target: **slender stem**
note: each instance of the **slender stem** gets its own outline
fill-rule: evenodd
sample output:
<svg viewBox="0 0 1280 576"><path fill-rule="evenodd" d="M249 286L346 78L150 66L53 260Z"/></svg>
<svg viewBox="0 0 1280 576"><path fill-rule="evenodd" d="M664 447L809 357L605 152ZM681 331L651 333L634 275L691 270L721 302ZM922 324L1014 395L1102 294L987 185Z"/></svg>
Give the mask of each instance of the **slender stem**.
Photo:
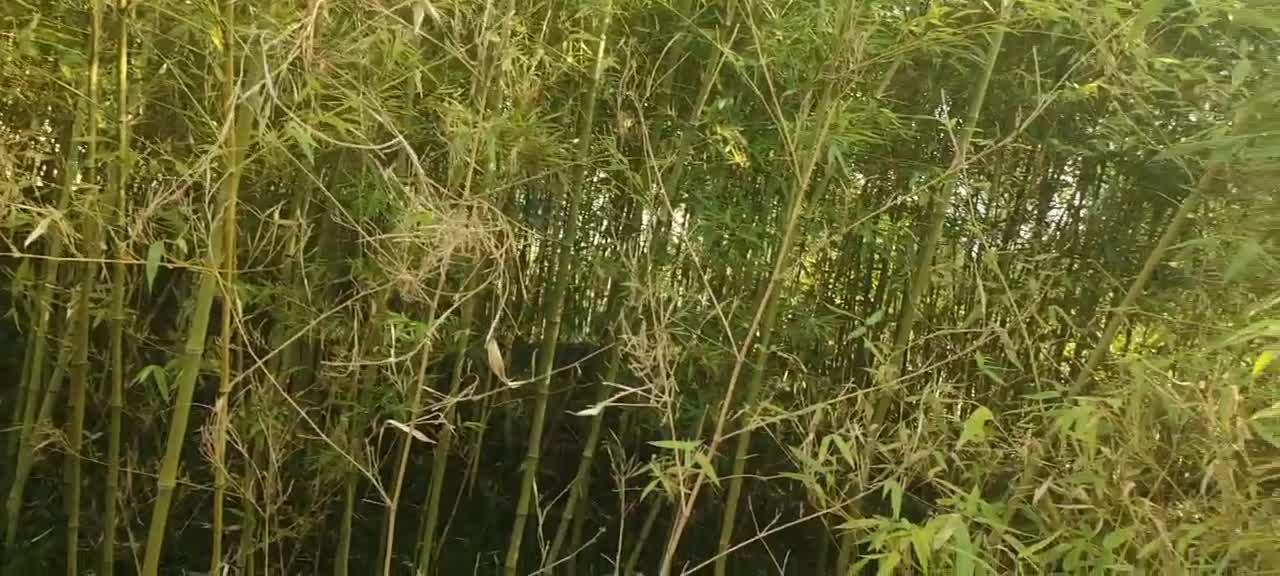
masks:
<svg viewBox="0 0 1280 576"><path fill-rule="evenodd" d="M18 568L17 552L19 521L27 481L34 459L36 425L41 393L50 388L45 386L44 371L54 305L51 293L54 286L58 284L58 273L65 240L54 226L49 233L48 254L50 258L44 262L43 276L36 289L35 304L36 323L32 332L34 347L27 376L23 383L25 401L23 405L16 447L17 454L5 502L4 560L7 575ZM62 170L62 182L58 204L59 213L66 213L79 171L80 157L77 139L83 127L83 116L88 104L77 99L72 105L73 116L61 145L65 155ZM65 368L65 347L60 347L56 367ZM60 372L56 380L60 388L61 376Z"/></svg>
<svg viewBox="0 0 1280 576"><path fill-rule="evenodd" d="M347 472L344 482L344 503L334 567L334 576L347 576L349 568L353 520L358 497L357 490L360 477L360 472L352 466ZM350 407L347 418L346 435L350 453L353 458L360 454L362 444L359 437L359 431L363 429L363 419L358 408L359 391L372 386L377 372L376 366L360 366L347 391L347 400ZM364 331L365 337L356 346L354 359L358 362L369 352L376 349L379 344L381 314L385 306L382 300L385 296L378 296L371 301Z"/></svg>
<svg viewBox="0 0 1280 576"><path fill-rule="evenodd" d="M1155 269L1177 237L1202 198L1216 185L1227 169L1225 161L1217 160L1211 163L1199 180L1196 187L1181 202L1178 209L1149 253L1139 274L1133 279L1120 303L1113 309L1101 336L1073 381L1071 392L1072 396L1086 394L1092 385L1092 374L1106 357L1128 311L1137 303L1150 281Z"/></svg>
<svg viewBox="0 0 1280 576"><path fill-rule="evenodd" d="M957 176L944 180L932 198L930 218L925 236L917 251L915 266L910 277L910 287L902 302L888 366L888 381L895 381L900 372L914 323L919 315L920 300L930 284L933 262L946 218L949 212ZM965 164L971 140L983 106L992 74L999 55L1005 32L1004 25L997 25L991 36L982 71L972 89L965 121L955 145L950 168L953 173ZM875 419L879 422L884 416L887 397L878 403ZM1012 2L1003 1L1000 20L1007 18Z"/></svg>
<svg viewBox="0 0 1280 576"><path fill-rule="evenodd" d="M425 519L421 528L422 538L416 573L420 575L431 575L431 566L435 553L436 526L439 518L440 502L448 459L454 437L452 421L455 410L452 400L459 392L469 338L469 331L473 321L476 302L476 296L465 296L466 300L461 307L461 329L454 336L454 363L451 371L444 414L445 423L441 428L434 450L430 474L430 481L425 510ZM464 289L464 294L469 294L474 291L475 275L471 274L466 284L470 289Z"/></svg>
<svg viewBox="0 0 1280 576"><path fill-rule="evenodd" d="M428 332L424 337L427 341L422 344L415 378L411 385L412 389L409 403L409 417L406 423L410 431L415 429L421 405L422 390L427 386L427 369L430 363L432 348L430 340L434 337L434 330L439 312L439 296L443 289L447 271L441 270L439 281L430 304L430 310L427 322ZM406 433L402 440L395 481L386 511L387 519L384 534L383 565L382 576L391 576L397 518L398 505L401 498L411 448L416 440L412 433Z"/></svg>
<svg viewBox="0 0 1280 576"><path fill-rule="evenodd" d="M210 574L221 573L224 506L224 498L228 476L225 459L227 431L230 419L229 403L232 386L232 346L234 338L233 314L238 305L235 295L235 285L238 188L229 190L224 200L221 225L224 272L221 314L221 377L215 409L216 426L213 449L214 488L212 512L212 537L210 557ZM223 83L224 111L228 125L235 125L236 74L233 53L228 47L228 55L223 62ZM230 47L234 41L235 19L235 0L224 0L221 5L224 21L224 45ZM225 151L229 165L233 164L238 145L235 130L230 130Z"/></svg>
<svg viewBox="0 0 1280 576"><path fill-rule="evenodd" d="M95 290L102 253L100 241L101 229L98 192L96 175L97 169L96 147L99 107L98 99L102 26L102 8L100 0L89 0L90 19L86 102L89 110L86 131L86 147L84 180L87 184L84 198L82 230L85 261L81 269L80 285L73 311L71 377L67 433L68 451L64 458L65 504L67 516L66 535L66 569L68 575L75 576L79 574L78 564L81 490L81 461L89 363L90 299Z"/></svg>
<svg viewBox="0 0 1280 576"><path fill-rule="evenodd" d="M114 241L115 262L111 265L112 283L110 298L110 376L107 472L103 505L103 534L99 572L102 576L110 576L114 573L116 532L116 512L119 478L124 379L123 348L124 303L127 286L127 272L124 262L127 256L125 223L126 197L129 173L130 137L128 117L129 112L128 91L128 37L129 9L128 0L118 0L117 67L117 120L118 142L115 177L113 185L115 234Z"/></svg>
<svg viewBox="0 0 1280 576"><path fill-rule="evenodd" d="M655 495L645 519L624 564L621 574L625 576L631 576L635 574L637 564L649 537L664 506L664 500L660 497Z"/></svg>
<svg viewBox="0 0 1280 576"><path fill-rule="evenodd" d="M157 492L149 525L142 574L146 576L154 576L158 574L169 511L171 505L196 382L201 370L212 304L219 290L219 277L213 273L206 273L201 276L193 308L185 346L178 364L179 373L175 383L174 406L157 481ZM225 112L228 116L226 123L229 153L225 155L226 171L217 206L230 206L228 199L237 198L245 151L248 147L257 104L254 99L248 99L237 106L228 108ZM223 252L221 227L226 225L225 219L216 217L207 256L207 270L218 271L222 265ZM223 47L225 59L235 61L234 25L228 21L227 38Z"/></svg>
<svg viewBox="0 0 1280 576"><path fill-rule="evenodd" d="M532 504L533 492L540 461L543 430L545 424L551 376L558 342L567 284L573 279L571 271L578 228L578 198L583 179L583 167L579 164L575 164L565 186L565 222L560 238L556 259L556 272L548 289L544 330L538 362L537 397L535 403L514 521L504 562L504 573L508 576L515 576L519 569L519 559L527 520ZM594 72L582 97L583 112L578 129L577 159L586 161L590 152L597 101L597 93L604 73L606 61L607 34L612 16L612 0L606 0L597 35Z"/></svg>

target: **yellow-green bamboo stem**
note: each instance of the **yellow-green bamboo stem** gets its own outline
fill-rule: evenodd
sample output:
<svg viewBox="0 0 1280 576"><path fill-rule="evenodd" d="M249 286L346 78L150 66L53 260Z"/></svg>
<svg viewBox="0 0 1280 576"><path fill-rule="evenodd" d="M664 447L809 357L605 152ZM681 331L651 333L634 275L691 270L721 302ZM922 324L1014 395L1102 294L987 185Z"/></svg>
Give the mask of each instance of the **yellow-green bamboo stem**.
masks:
<svg viewBox="0 0 1280 576"><path fill-rule="evenodd" d="M1092 374L1105 358L1127 313L1137 302L1145 290L1155 269L1181 231L1193 211L1200 201L1219 181L1226 169L1226 161L1216 159L1208 167L1199 180L1195 189L1183 199L1174 215L1149 253L1139 274L1133 279L1121 301L1113 310L1098 341L1091 350L1088 357L1073 381L1071 395L1086 394L1092 383Z"/></svg>
<svg viewBox="0 0 1280 576"><path fill-rule="evenodd" d="M361 473L353 467L347 471L344 488L344 505L334 564L334 576L347 576L349 572L349 562L354 515L358 497L357 489ZM358 458L362 450L362 444L359 433L363 428L364 423L358 407L359 391L371 385L377 372L377 366L359 366L347 392L347 403L350 408L347 418L346 433L347 447L352 458ZM384 306L383 301L384 296L377 296L371 302L364 332L366 337L356 345L353 361L358 362L365 357L365 352L375 350L378 346L380 330L379 324Z"/></svg>
<svg viewBox="0 0 1280 576"><path fill-rule="evenodd" d="M783 273L788 265L788 257L796 237L795 231L799 216L803 211L814 168L825 151L825 138L835 105L833 81L824 88L815 112L817 138L811 154L806 161L789 196L786 212L787 218L771 274L763 288L759 305L758 334L748 380L743 394L742 405L749 409L755 402L762 387L764 370L777 313L777 296L780 291ZM737 436L722 517L716 558L713 567L713 576L725 576L742 489L745 481L745 470L752 437L751 429L745 424ZM846 4L842 7L833 51L839 54L847 40L847 31L854 17L853 6ZM740 358L744 359L751 349L745 343ZM726 395L724 406L730 406L731 392ZM722 410L718 429L726 413ZM683 513L676 523L682 522ZM822 196L820 189L815 195Z"/></svg>
<svg viewBox="0 0 1280 576"><path fill-rule="evenodd" d="M243 496L241 500L241 531L236 560L236 568L242 576L255 576L257 565L253 562L253 554L256 549L257 520L258 516L253 500L254 496L255 483L253 477L255 465L253 461L254 456L259 450L259 441L255 438L249 449L249 458L245 459L243 476L245 480L243 484Z"/></svg>
<svg viewBox="0 0 1280 576"><path fill-rule="evenodd" d="M183 354L179 361L179 373L175 383L174 406L157 481L157 491L149 525L142 572L143 576L156 576L159 570L169 511L171 505L196 382L200 374L212 303L219 290L219 278L211 272L203 275L200 279ZM231 206L229 200L238 196L243 161L256 111L256 99L246 99L237 105L228 107L224 112L227 116L226 174L222 181L219 200L215 205L221 207ZM222 269L224 218L217 217L214 224L207 256L207 270L214 271ZM234 22L228 22L223 46L224 58L234 63L236 59Z"/></svg>
<svg viewBox="0 0 1280 576"><path fill-rule="evenodd" d="M578 467L572 480L563 511L550 547L543 562L544 568L556 564L572 526L572 532L568 548L570 552L577 550L581 535L582 522L586 515L578 512L578 507L587 499L590 489L590 475L603 424L604 410L599 410L591 418L587 437L584 442ZM610 347L606 355L606 369L601 382L598 382L593 407L607 400L611 383L617 380L621 364L620 343L617 338L618 326L622 321L623 303L628 291L622 278L616 278L611 289L606 310L606 323ZM571 558L563 568L572 574L577 564ZM639 231L633 221L630 231ZM640 211L636 210L632 212L638 215Z"/></svg>
<svg viewBox="0 0 1280 576"><path fill-rule="evenodd" d="M504 562L504 573L508 576L515 576L519 569L519 559L527 519L532 503L534 486L539 468L543 430L545 424L552 369L554 364L567 285L572 278L571 270L578 227L578 196L582 182L583 166L575 164L565 186L565 221L557 251L555 274L548 292L542 344L538 360L538 378L535 404L514 521ZM605 70L608 31L612 16L612 0L606 0L597 35L594 72L582 94L584 111L578 127L578 145L576 159L586 161L590 151L598 89Z"/></svg>
<svg viewBox="0 0 1280 576"><path fill-rule="evenodd" d="M37 339L32 337L27 337L24 347L22 366L16 386L14 401L10 407L9 427L6 431L16 432L6 439L3 456L6 462L15 457L18 437L16 433L21 427L23 409L27 399L26 394L27 388L26 383L29 377L35 352ZM5 470L2 474L5 482L11 479L10 470ZM34 316L36 307L32 305L30 313ZM7 482L4 486L5 493L7 493Z"/></svg>
<svg viewBox="0 0 1280 576"><path fill-rule="evenodd" d="M55 227L50 227L47 253L51 257L44 262L43 275L36 289L35 304L36 321L31 336L34 341L30 368L23 383L24 400L16 445L16 456L5 502L4 560L7 571L16 568L19 521L27 480L34 458L34 433L42 392L46 390L44 375L53 305L51 295L53 287L57 284L60 260L65 240ZM62 168L62 180L57 210L65 215L79 172L79 148L77 139L82 128L85 103L78 100L72 103L73 116L62 144L65 159ZM59 358L55 364L59 367L65 367L65 360L60 347Z"/></svg>
<svg viewBox="0 0 1280 576"><path fill-rule="evenodd" d="M114 575L116 531L116 510L118 494L121 425L123 406L123 336L125 291L127 286L127 271L124 263L127 253L125 240L127 236L125 210L129 171L130 139L128 117L128 0L118 0L117 69L117 120L118 142L115 177L113 188L115 237L114 242L115 262L111 266L112 284L110 299L110 379L107 469L103 506L103 534L99 571L102 576Z"/></svg>
<svg viewBox="0 0 1280 576"><path fill-rule="evenodd" d="M406 433L402 441L393 489L388 502L386 528L383 533L384 542L382 576L391 576L392 559L394 552L394 547L398 506L401 496L410 453L415 439L412 433ZM427 341L422 344L416 374L410 394L408 427L410 432L414 430L421 405L422 390L427 386L427 369L430 362L432 348L430 340L434 337L434 329L439 312L439 294L443 291L446 272L442 270L430 307L427 323L428 332L425 336Z"/></svg>
<svg viewBox="0 0 1280 576"><path fill-rule="evenodd" d="M228 477L225 463L226 440L230 417L229 401L232 384L232 345L234 338L233 314L236 309L235 285L238 188L229 189L222 208L221 239L223 252L221 260L224 265L221 314L221 378L215 408L216 423L213 448L214 490L212 512L210 574L221 574L222 556L224 498ZM236 92L235 61L229 56L223 60L223 85L224 111L229 125L234 125ZM235 0L223 0L222 11L225 24L224 43L229 46L234 41L235 17ZM234 129L228 135L226 151L229 166L238 146Z"/></svg>
<svg viewBox="0 0 1280 576"><path fill-rule="evenodd" d="M431 468L427 501L425 505L425 519L421 528L422 538L415 574L425 576L431 574L431 566L435 553L436 526L438 522L440 504L448 458L454 436L451 423L455 410L451 401L444 411L445 424L441 428L434 451ZM466 357L466 352L470 338L469 331L473 323L476 297L470 295L474 290L475 274L471 274L463 293L467 299L461 306L461 328L455 335L454 347L455 356L448 388L448 398L453 399L459 390Z"/></svg>
<svg viewBox="0 0 1280 576"><path fill-rule="evenodd" d="M604 409L591 417L588 431L579 460L579 465L572 480L565 504L552 543L544 560L544 566L555 564L560 557L560 553L572 526L575 533L568 549L570 553L577 549L576 545L581 529L581 521L585 516L578 509L582 502L586 501L590 491L590 475L603 424ZM618 362L611 361L604 376L604 381L596 384L597 392L594 400L597 404L607 399L609 388L607 383L615 381L618 371ZM574 570L576 562L569 558L565 563L564 569L570 572Z"/></svg>
<svg viewBox="0 0 1280 576"><path fill-rule="evenodd" d="M65 538L66 546L66 571L69 576L78 576L81 481L81 453L88 378L90 318L90 299L95 290L102 253L100 242L101 229L96 170L96 148L98 120L99 52L101 47L102 17L100 0L89 0L90 18L88 53L88 75L85 96L88 109L86 129L86 145L84 181L87 185L83 199L82 232L84 261L80 275L80 284L73 310L71 380L67 434L68 449L64 459L65 504L67 517Z"/></svg>
<svg viewBox="0 0 1280 576"><path fill-rule="evenodd" d="M957 175L953 174L940 184L931 201L930 218L924 240L919 246L907 293L903 298L890 355L886 381L895 381L902 368L902 364L914 323L917 317L920 300L930 284L933 261L951 203ZM966 162L969 148L985 99L990 81L1004 36L1004 22L999 22L991 35L982 71L972 89L967 113L952 156L950 171L957 172ZM877 422L883 418L887 397L878 402L875 417ZM1001 21L1008 13L1011 2L1004 0L1000 16Z"/></svg>
<svg viewBox="0 0 1280 576"><path fill-rule="evenodd" d="M634 544L625 561L621 574L625 576L632 576L636 571L637 564L658 517L663 507L664 503L660 496L655 495L652 503L641 528L640 532L634 540Z"/></svg>

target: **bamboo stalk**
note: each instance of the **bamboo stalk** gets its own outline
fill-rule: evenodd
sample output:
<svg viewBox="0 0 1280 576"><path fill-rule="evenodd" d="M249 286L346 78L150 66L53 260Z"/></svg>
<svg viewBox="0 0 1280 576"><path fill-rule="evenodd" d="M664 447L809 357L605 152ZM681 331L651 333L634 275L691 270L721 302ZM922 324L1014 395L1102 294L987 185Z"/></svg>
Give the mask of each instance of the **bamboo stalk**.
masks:
<svg viewBox="0 0 1280 576"><path fill-rule="evenodd" d="M583 445L578 467L572 480L564 507L552 543L544 560L544 567L554 564L560 557L560 552L572 526L580 527L580 521L583 516L577 509L589 494L590 480L590 473L601 434L604 410L601 410L591 417L588 433ZM618 372L618 362L612 357L616 355L617 345L610 350L610 361L603 381L597 384L597 392L594 400L597 404L607 399L609 388L607 383L616 380ZM567 570L573 570L574 559L569 559L565 562ZM571 544L568 550L576 550L577 546Z"/></svg>
<svg viewBox="0 0 1280 576"><path fill-rule="evenodd" d="M31 337L34 341L30 368L23 383L23 406L16 443L16 455L5 503L4 561L8 570L16 568L19 521L27 481L34 459L34 433L42 391L48 390L44 378L45 359L51 331L49 327L53 314L52 288L58 284L59 265L66 239L57 231L57 227L51 227L47 253L51 257L44 262L43 277L36 288L35 305L36 322ZM80 156L77 138L83 128L84 103L76 99L72 105L73 115L62 144L65 159L62 168L62 181L57 211L66 214L79 172ZM61 367L65 366L64 348L60 348L59 358L54 365Z"/></svg>
<svg viewBox="0 0 1280 576"><path fill-rule="evenodd" d="M174 406L157 481L157 492L148 529L142 575L157 576L166 530L169 509L171 505L196 382L200 374L210 316L210 309L220 286L217 274L207 273L200 278L183 353L179 361L179 374L175 382ZM227 131L226 174L222 182L219 201L215 205L223 207L230 206L229 200L237 197L245 151L248 147L250 132L255 116L256 99L247 99L237 106L230 106L225 110ZM210 237L212 241L207 256L207 270L215 271L222 267L224 218L216 218ZM235 23L228 21L223 49L225 58L235 64Z"/></svg>
<svg viewBox="0 0 1280 576"><path fill-rule="evenodd" d="M223 204L221 228L222 238L223 285L221 315L221 377L216 404L214 408L216 421L213 450L214 486L211 533L210 574L220 574L223 561L222 554L224 499L228 477L225 461L227 431L230 419L229 399L232 386L232 345L235 338L233 315L238 305L235 294L237 247L236 239L238 231L237 219L238 187L229 190ZM229 48L228 57L223 60L223 84L224 110L228 125L235 125L236 76L235 63ZM224 43L229 47L234 41L235 17L235 0L223 0L221 7L225 22ZM226 152L229 166L235 161L231 158L239 145L234 129L228 133Z"/></svg>
<svg viewBox="0 0 1280 576"><path fill-rule="evenodd" d="M575 163L565 189L565 221L556 255L556 269L547 297L543 338L538 359L537 397L535 404L513 526L504 561L504 573L508 576L515 576L519 569L519 558L540 460L543 429L545 423L552 370L558 341L567 285L572 278L571 270L578 227L578 198L583 179L583 168ZM584 110L578 128L577 158L585 162L590 152L598 88L604 73L606 61L607 34L612 16L612 0L606 0L597 36L594 71L582 98Z"/></svg>
<svg viewBox="0 0 1280 576"><path fill-rule="evenodd" d="M425 519L421 528L422 538L416 570L416 574L423 576L431 574L432 561L435 555L435 540L445 473L454 436L451 422L455 410L452 400L446 400L450 404L445 408L444 417L445 423L441 428L434 451L432 460L427 501L425 507ZM455 336L454 351L455 355L447 393L449 399L455 398L459 392L469 339L469 331L473 322L476 302L476 297L470 295L474 290L475 275L471 274L463 293L466 300L461 307L461 322L462 328Z"/></svg>
<svg viewBox="0 0 1280 576"><path fill-rule="evenodd" d="M439 281L431 301L427 322L428 332L424 337L426 341L421 345L420 357L410 395L408 427L400 448L395 481L386 512L386 528L383 533L382 557L383 561L382 570L383 576L391 576L391 571L397 521L397 513L410 453L415 438L411 432L416 425L421 404L422 391L427 385L427 369L430 363L432 347L430 341L434 336L434 330L439 313L439 296L443 290L447 270L441 270Z"/></svg>
<svg viewBox="0 0 1280 576"><path fill-rule="evenodd" d="M358 470L351 468L347 472L344 482L343 511L334 564L334 576L347 576L349 569L351 542L354 515L358 497L357 491L360 475ZM359 391L373 383L378 369L374 366L359 366L347 393L347 400L350 407L346 429L346 436L351 456L355 459L361 451L362 444L358 432L364 428L358 407ZM365 328L365 338L357 344L353 361L358 362L364 357L365 353L376 349L379 341L379 324L384 304L382 300L383 296L378 296L371 301Z"/></svg>
<svg viewBox="0 0 1280 576"><path fill-rule="evenodd" d="M68 450L64 458L65 505L67 517L66 532L66 570L68 575L76 576L80 573L78 565L81 488L81 464L90 343L90 299L96 288L99 264L101 260L99 194L96 182L97 165L96 150L98 129L99 56L102 32L102 9L100 0L89 0L90 15L87 86L85 94L88 111L84 180L87 184L84 202L82 229L85 261L81 269L80 285L74 306L72 332L71 386L69 390L69 411L67 431Z"/></svg>
<svg viewBox="0 0 1280 576"><path fill-rule="evenodd" d="M601 435L605 410L601 409L592 416L579 461L556 532L543 563L544 568L556 564L567 536L569 536L569 550L578 550L584 515L577 510L581 503L588 497L590 489L590 474ZM607 400L611 383L615 382L621 370L621 344L618 337L619 327L623 319L624 302L630 294L630 290L625 288L623 278L614 278L611 288L605 314L606 338L610 347L605 360L607 370L598 384L593 407ZM639 210L633 210L626 230L633 235L639 231ZM573 573L577 563L571 559L566 561L568 572ZM572 525L571 536L569 530Z"/></svg>
<svg viewBox="0 0 1280 576"><path fill-rule="evenodd" d="M930 284L933 261L951 203L957 177L954 175L941 183L930 204L931 214L924 240L918 248L915 265L910 277L910 286L903 300L900 310L889 361L886 381L893 382L901 372L905 353L910 341L911 330L919 314L920 301ZM973 87L964 124L955 145L950 165L950 171L957 171L966 163L969 148L985 99L990 81L1004 38L1004 26L1000 23L992 33L982 71ZM876 422L881 421L887 408L887 395L878 402L875 416ZM1004 20L1007 16L1012 2L1004 0L999 19Z"/></svg>
<svg viewBox="0 0 1280 576"><path fill-rule="evenodd" d="M814 169L826 150L825 138L836 107L833 82L829 82L823 91L814 113L818 132L813 150L789 195L784 229L775 258L774 269L763 288L758 306L758 329L750 375L743 393L742 406L749 408L755 403L763 384L763 379L778 308L777 298L792 248L796 240L796 229L799 217L803 212ZM728 564L737 512L745 479L745 469L752 438L751 430L745 423L737 436L722 516L717 554L713 567L714 576L725 576ZM846 4L841 9L834 53L839 52L848 40L847 31L855 17L853 6ZM740 352L735 374L750 350L748 339ZM827 179L822 179L814 193L816 197L821 197ZM724 401L725 408L731 404L732 376L729 390ZM719 429L726 414L722 409Z"/></svg>
<svg viewBox="0 0 1280 576"><path fill-rule="evenodd" d="M103 505L103 534L99 572L103 576L112 576L114 572L116 533L116 512L119 478L124 375L123 350L124 303L127 284L127 272L124 262L127 255L126 242L126 191L129 174L130 139L128 116L128 41L129 9L128 0L118 0L117 68L118 146L116 162L115 181L113 186L115 235L114 246L115 261L111 266L112 284L110 299L110 377L107 472Z"/></svg>
<svg viewBox="0 0 1280 576"><path fill-rule="evenodd" d="M1220 180L1228 167L1224 160L1213 160L1202 175L1194 189L1183 199L1174 215L1149 253L1139 274L1133 279L1121 301L1112 311L1101 336L1073 381L1070 395L1075 396L1087 393L1092 385L1092 374L1105 358L1127 314L1144 292L1156 268L1183 228L1200 201Z"/></svg>
<svg viewBox="0 0 1280 576"><path fill-rule="evenodd" d="M631 576L635 574L639 558L650 535L664 504L660 496L655 494L653 501L642 525L640 532L636 538L632 548L627 557L621 573L625 576Z"/></svg>

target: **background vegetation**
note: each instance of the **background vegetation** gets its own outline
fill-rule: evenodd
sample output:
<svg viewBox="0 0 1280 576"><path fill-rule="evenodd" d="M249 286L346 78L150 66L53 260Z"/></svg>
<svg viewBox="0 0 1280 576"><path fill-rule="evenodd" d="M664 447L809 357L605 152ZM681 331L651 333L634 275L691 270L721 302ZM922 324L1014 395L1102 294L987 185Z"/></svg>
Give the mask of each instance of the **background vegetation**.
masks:
<svg viewBox="0 0 1280 576"><path fill-rule="evenodd" d="M10 0L0 5L0 345L2 564L7 574L549 574L753 574L1264 573L1280 564L1280 219L1280 7L1260 0L779 1L775 0Z"/></svg>

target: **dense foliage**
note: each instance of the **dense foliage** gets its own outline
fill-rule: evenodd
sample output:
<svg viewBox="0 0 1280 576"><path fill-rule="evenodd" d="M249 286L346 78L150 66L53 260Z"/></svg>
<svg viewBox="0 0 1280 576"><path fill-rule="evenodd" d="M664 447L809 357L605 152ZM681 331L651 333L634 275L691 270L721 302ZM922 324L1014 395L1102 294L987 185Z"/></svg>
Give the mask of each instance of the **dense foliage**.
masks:
<svg viewBox="0 0 1280 576"><path fill-rule="evenodd" d="M1280 223L1280 6L1260 0L1047 0L871 2L828 0L9 0L0 4L0 345L4 574L599 574L753 574L1264 573L1280 564Z"/></svg>

